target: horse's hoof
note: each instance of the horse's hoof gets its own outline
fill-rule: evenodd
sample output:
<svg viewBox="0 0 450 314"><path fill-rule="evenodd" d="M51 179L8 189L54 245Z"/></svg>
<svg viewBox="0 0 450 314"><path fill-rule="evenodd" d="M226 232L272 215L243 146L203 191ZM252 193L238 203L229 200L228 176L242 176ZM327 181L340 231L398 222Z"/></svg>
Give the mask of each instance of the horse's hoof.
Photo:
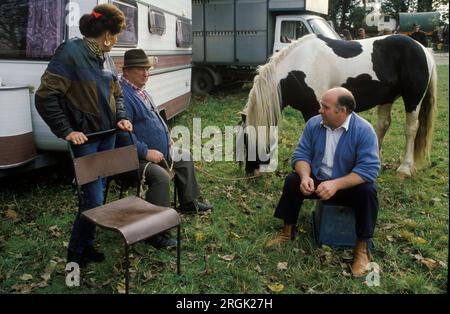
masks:
<svg viewBox="0 0 450 314"><path fill-rule="evenodd" d="M412 177L415 173L415 168L413 167L402 165L397 169L397 173L402 177Z"/></svg>

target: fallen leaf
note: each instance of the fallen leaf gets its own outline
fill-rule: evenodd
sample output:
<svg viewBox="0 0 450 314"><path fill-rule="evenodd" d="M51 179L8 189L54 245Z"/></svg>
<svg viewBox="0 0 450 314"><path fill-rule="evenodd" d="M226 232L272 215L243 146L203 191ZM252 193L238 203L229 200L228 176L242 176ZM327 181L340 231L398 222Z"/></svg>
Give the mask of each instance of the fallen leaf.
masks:
<svg viewBox="0 0 450 314"><path fill-rule="evenodd" d="M235 258L235 254L232 254L228 255L218 255L219 257L220 258L227 261L231 261Z"/></svg>
<svg viewBox="0 0 450 314"><path fill-rule="evenodd" d="M259 265L255 265L257 266L255 268L258 273L261 273L262 271L262 270Z"/></svg>
<svg viewBox="0 0 450 314"><path fill-rule="evenodd" d="M435 203L440 203L441 201L441 199L436 197L437 198L432 198L431 201L433 201Z"/></svg>
<svg viewBox="0 0 450 314"><path fill-rule="evenodd" d="M44 271L44 274L41 275L41 278L44 279L45 282L47 282L50 280L51 276L57 265L57 262L53 260L50 260L49 264L46 267Z"/></svg>
<svg viewBox="0 0 450 314"><path fill-rule="evenodd" d="M34 277L30 274L23 274L20 278L20 280L27 281L34 279L32 278Z"/></svg>
<svg viewBox="0 0 450 314"><path fill-rule="evenodd" d="M20 236L24 235L24 231L19 229L15 229L13 233L18 236Z"/></svg>
<svg viewBox="0 0 450 314"><path fill-rule="evenodd" d="M16 211L15 211L11 209L7 209L5 213L6 218L10 219L11 220L16 221L18 220L17 217L18 216Z"/></svg>
<svg viewBox="0 0 450 314"><path fill-rule="evenodd" d="M230 231L230 237L236 239L240 239L240 236L234 232Z"/></svg>
<svg viewBox="0 0 450 314"><path fill-rule="evenodd" d="M332 252L328 251L323 251L320 255L320 256L322 263L322 264L326 265L331 264L332 260Z"/></svg>
<svg viewBox="0 0 450 314"><path fill-rule="evenodd" d="M50 232L53 237L57 237L57 238L61 237L62 233L60 228L56 225L52 225L54 226L50 226L49 229Z"/></svg>
<svg viewBox="0 0 450 314"><path fill-rule="evenodd" d="M401 223L406 226L412 228L416 228L418 227L418 223L415 221L411 219L406 219Z"/></svg>
<svg viewBox="0 0 450 314"><path fill-rule="evenodd" d="M20 284L16 284L11 287L13 291L24 294L29 294L32 290L34 287L34 285Z"/></svg>
<svg viewBox="0 0 450 314"><path fill-rule="evenodd" d="M277 265L277 269L280 270L287 270L288 266L288 263L286 262L279 262Z"/></svg>
<svg viewBox="0 0 450 314"><path fill-rule="evenodd" d="M196 241L203 241L205 238L205 236L203 232L199 231L195 233L195 237Z"/></svg>
<svg viewBox="0 0 450 314"><path fill-rule="evenodd" d="M187 255L188 259L190 262L194 262L194 261L198 260L198 258L194 253L188 252Z"/></svg>
<svg viewBox="0 0 450 314"><path fill-rule="evenodd" d="M396 239L392 236L388 235L386 237L389 242L394 242L395 240Z"/></svg>
<svg viewBox="0 0 450 314"><path fill-rule="evenodd" d="M419 261L426 266L429 270L432 270L438 267L439 266L438 262L430 258L425 258Z"/></svg>
<svg viewBox="0 0 450 314"><path fill-rule="evenodd" d="M47 281L43 281L41 282L36 285L36 287L41 288L47 287L48 285Z"/></svg>
<svg viewBox="0 0 450 314"><path fill-rule="evenodd" d="M152 274L151 270L148 271L143 274L143 275L145 279L144 278L143 282L146 282L153 278L154 275Z"/></svg>
<svg viewBox="0 0 450 314"><path fill-rule="evenodd" d="M420 237L416 236L417 237L413 237L411 240L412 243L415 244L426 244L427 242L428 241Z"/></svg>
<svg viewBox="0 0 450 314"><path fill-rule="evenodd" d="M387 230L391 229L395 227L395 224L391 223L388 223L386 224L381 228Z"/></svg>
<svg viewBox="0 0 450 314"><path fill-rule="evenodd" d="M424 259L425 258L421 255L419 254L410 254L415 260L420 261Z"/></svg>
<svg viewBox="0 0 450 314"><path fill-rule="evenodd" d="M125 292L125 284L124 282L120 282L118 283L116 288L119 293L121 294L125 294L126 290Z"/></svg>
<svg viewBox="0 0 450 314"><path fill-rule="evenodd" d="M344 270L343 272L342 270L342 274L347 277L350 277L351 275L351 274Z"/></svg>
<svg viewBox="0 0 450 314"><path fill-rule="evenodd" d="M279 292L283 291L284 287L284 285L279 283L275 283L273 284L269 284L268 287L271 291L275 292Z"/></svg>

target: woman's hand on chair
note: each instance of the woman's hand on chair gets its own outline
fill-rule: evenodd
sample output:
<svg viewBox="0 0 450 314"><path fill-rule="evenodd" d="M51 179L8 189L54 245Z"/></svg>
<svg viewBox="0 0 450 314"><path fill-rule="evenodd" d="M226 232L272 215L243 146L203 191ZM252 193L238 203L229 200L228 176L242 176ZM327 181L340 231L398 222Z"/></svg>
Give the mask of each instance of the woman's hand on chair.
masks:
<svg viewBox="0 0 450 314"><path fill-rule="evenodd" d="M160 163L164 158L163 154L157 150L148 149L147 151L146 160L149 161L156 163Z"/></svg>
<svg viewBox="0 0 450 314"><path fill-rule="evenodd" d="M129 120L123 119L118 122L117 123L116 127L123 131L127 131L132 132L133 128L131 122Z"/></svg>
<svg viewBox="0 0 450 314"><path fill-rule="evenodd" d="M88 139L85 134L81 132L74 131L70 133L65 137L66 142L67 141L70 142L75 145L81 145L88 141Z"/></svg>

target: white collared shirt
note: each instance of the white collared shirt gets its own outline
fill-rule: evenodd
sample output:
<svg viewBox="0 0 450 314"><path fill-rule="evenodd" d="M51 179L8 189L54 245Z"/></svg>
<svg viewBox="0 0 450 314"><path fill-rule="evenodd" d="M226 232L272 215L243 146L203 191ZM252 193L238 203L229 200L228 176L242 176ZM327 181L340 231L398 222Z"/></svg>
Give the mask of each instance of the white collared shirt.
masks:
<svg viewBox="0 0 450 314"><path fill-rule="evenodd" d="M343 124L339 127L333 130L328 126L321 122L322 126L326 128L326 140L324 156L321 164L320 171L331 179L334 161L334 157L337 145L341 136L343 132L348 130L349 125L352 114L349 114Z"/></svg>

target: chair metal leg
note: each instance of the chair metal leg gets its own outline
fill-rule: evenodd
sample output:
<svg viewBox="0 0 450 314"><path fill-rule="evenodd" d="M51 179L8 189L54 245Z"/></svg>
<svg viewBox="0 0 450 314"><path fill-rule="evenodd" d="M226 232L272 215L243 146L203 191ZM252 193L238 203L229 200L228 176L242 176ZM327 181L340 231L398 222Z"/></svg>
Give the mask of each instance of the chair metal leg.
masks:
<svg viewBox="0 0 450 314"><path fill-rule="evenodd" d="M106 178L106 184L105 188L103 201L103 205L107 203L106 202L107 198L110 185L111 181L109 178Z"/></svg>
<svg viewBox="0 0 450 314"><path fill-rule="evenodd" d="M177 188L175 184L174 185L174 208L176 211L177 207Z"/></svg>
<svg viewBox="0 0 450 314"><path fill-rule="evenodd" d="M129 294L129 257L129 247L126 243L125 245L125 266L124 264L125 270L125 293L128 294Z"/></svg>
<svg viewBox="0 0 450 314"><path fill-rule="evenodd" d="M123 196L124 189L123 185L120 185L120 193L119 198L120 200Z"/></svg>
<svg viewBox="0 0 450 314"><path fill-rule="evenodd" d="M181 235L180 237L181 232L181 228L180 223L177 227L177 274L180 275L181 273L180 262L180 258L181 240Z"/></svg>

